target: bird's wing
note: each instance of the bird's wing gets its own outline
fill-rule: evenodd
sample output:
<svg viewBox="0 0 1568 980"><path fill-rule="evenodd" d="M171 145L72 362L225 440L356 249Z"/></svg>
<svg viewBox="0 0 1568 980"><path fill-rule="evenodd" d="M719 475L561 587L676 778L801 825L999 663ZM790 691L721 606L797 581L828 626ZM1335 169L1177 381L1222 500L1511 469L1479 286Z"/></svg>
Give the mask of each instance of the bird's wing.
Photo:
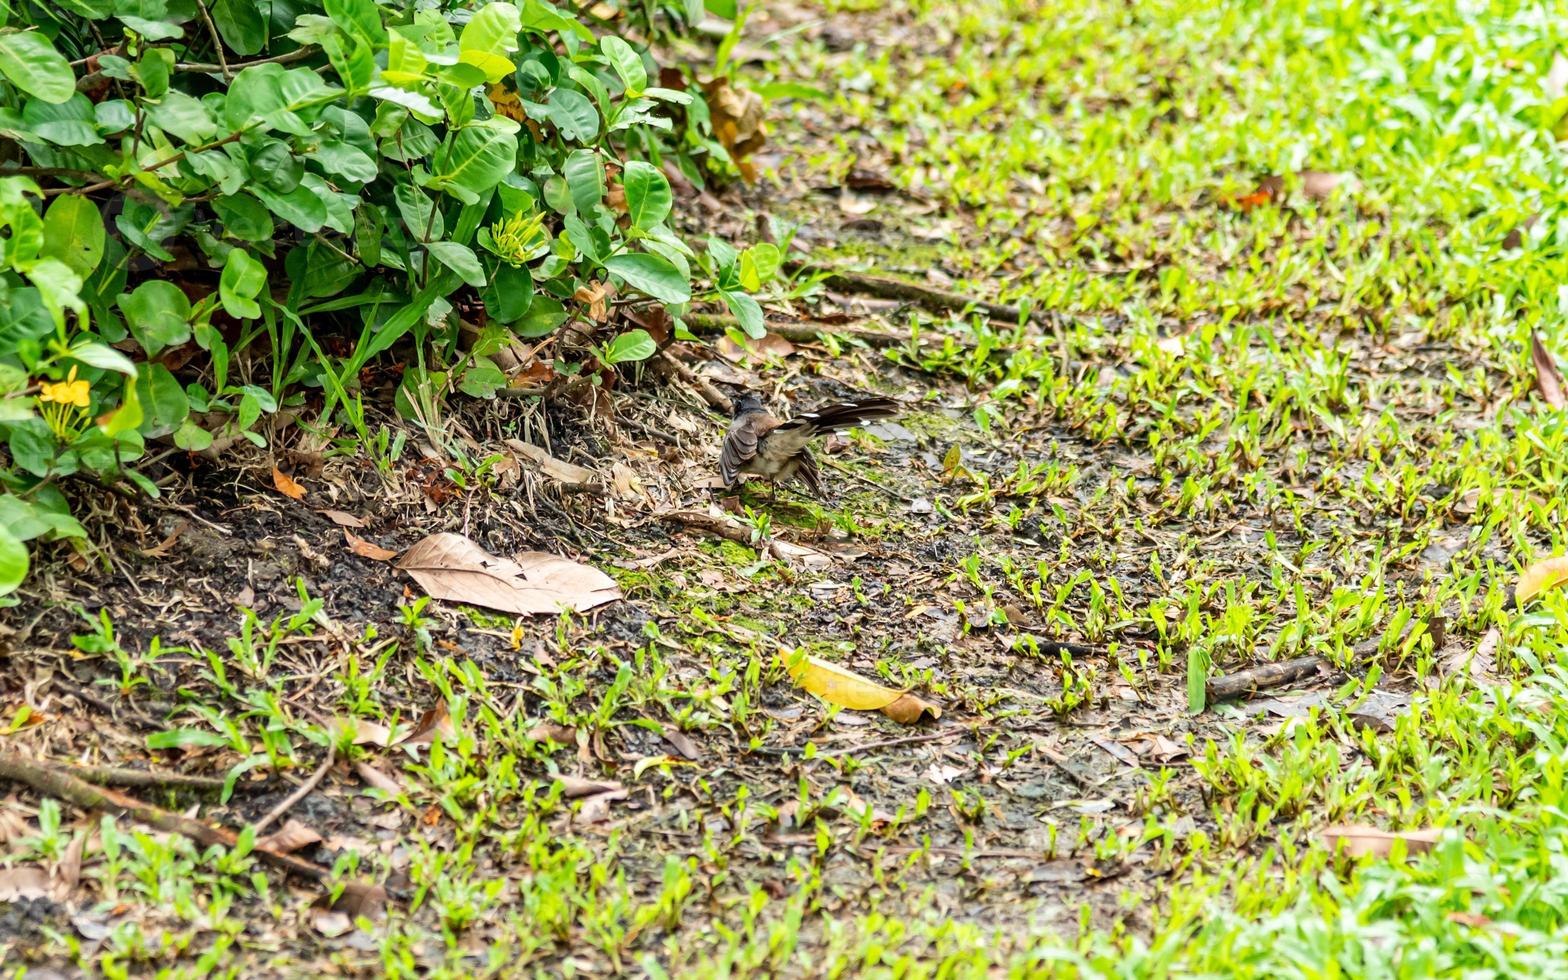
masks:
<svg viewBox="0 0 1568 980"><path fill-rule="evenodd" d="M733 485L738 478L742 467L756 457L760 440L772 429L778 425L777 421L764 412L744 414L734 421L727 432L722 446L720 460L720 473L726 487Z"/></svg>

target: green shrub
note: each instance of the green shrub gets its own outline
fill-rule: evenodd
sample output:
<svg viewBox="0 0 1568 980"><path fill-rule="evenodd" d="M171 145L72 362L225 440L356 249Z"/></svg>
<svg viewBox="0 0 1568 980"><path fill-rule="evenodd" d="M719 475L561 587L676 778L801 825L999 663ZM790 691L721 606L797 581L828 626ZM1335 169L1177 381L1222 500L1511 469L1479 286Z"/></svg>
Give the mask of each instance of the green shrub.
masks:
<svg viewBox="0 0 1568 980"><path fill-rule="evenodd" d="M614 292L662 304L679 324L698 280L758 331L761 313L741 289L777 267L778 250L764 245L740 254L720 241L697 253L669 228L674 196L662 165L673 161L693 183L730 164L692 77L660 70L642 39L688 28L703 12L700 1L630 4L611 19L563 12L543 0L473 4L313 0L263 5L228 0L61 0L0 10L0 122L0 444L0 597L16 588L27 571L26 541L83 537L58 484L73 475L158 489L133 467L154 439L193 452L242 437L263 446L257 420L319 388L325 416L336 412L367 436L357 379L369 360L401 343L407 351L398 406L423 423L446 391L489 397L508 380L491 357L519 337L542 337L580 314L577 299ZM616 336L562 371L602 372L654 353L655 343L640 329ZM481 325L461 346L460 316Z"/></svg>

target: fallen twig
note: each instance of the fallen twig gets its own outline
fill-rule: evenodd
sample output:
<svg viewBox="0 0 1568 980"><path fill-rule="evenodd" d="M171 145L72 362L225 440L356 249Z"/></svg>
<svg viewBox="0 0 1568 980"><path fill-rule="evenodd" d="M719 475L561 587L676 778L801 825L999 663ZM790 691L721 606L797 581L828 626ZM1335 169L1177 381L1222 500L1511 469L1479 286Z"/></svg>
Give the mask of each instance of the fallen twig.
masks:
<svg viewBox="0 0 1568 980"><path fill-rule="evenodd" d="M87 810L109 810L160 830L180 834L205 847L220 846L232 849L237 845L236 835L228 830L146 804L113 789L96 787L67 771L8 752L0 752L0 777L30 786L39 793L58 798ZM258 846L251 851L261 861L285 872L327 887L334 883L331 869L297 857ZM386 902L386 892L381 886L351 881L338 882L342 890L335 904L351 914L373 914Z"/></svg>
<svg viewBox="0 0 1568 980"><path fill-rule="evenodd" d="M306 796L319 786L328 771L336 761L336 745L329 739L326 756L322 764L313 772L311 776L292 793L254 824L256 834L259 838L265 829L287 813Z"/></svg>
<svg viewBox="0 0 1568 980"><path fill-rule="evenodd" d="M847 336L877 346L894 346L908 342L909 336L871 330L848 324L831 324L806 321L790 321L768 320L765 325L769 332L793 342L807 343L816 342L823 335ZM742 329L738 318L722 314L688 313L682 319L695 335L722 334L731 329Z"/></svg>
<svg viewBox="0 0 1568 980"><path fill-rule="evenodd" d="M165 788L222 789L227 781L219 778L116 767L85 766L73 764L64 764L71 774L89 783L98 785L139 788Z"/></svg>
<svg viewBox="0 0 1568 980"><path fill-rule="evenodd" d="M697 375L677 358L672 356L666 351L660 351L658 355L664 363L671 367L680 378L695 389L708 405L716 410L730 416L733 410L733 402L711 383Z"/></svg>
<svg viewBox="0 0 1568 980"><path fill-rule="evenodd" d="M821 268L826 274L826 282L836 287L891 299L903 300L931 308L954 312L961 312L973 308L994 319L1015 323L1023 319L1025 313L1017 307L992 302L950 291L927 286L904 280L833 268ZM792 271L809 270L819 268L805 262L796 261L786 264Z"/></svg>
<svg viewBox="0 0 1568 980"><path fill-rule="evenodd" d="M1274 663L1260 665L1209 679L1206 684L1207 700L1213 702L1238 697L1249 696L1263 689L1275 687L1311 676L1325 663L1319 656L1308 655Z"/></svg>

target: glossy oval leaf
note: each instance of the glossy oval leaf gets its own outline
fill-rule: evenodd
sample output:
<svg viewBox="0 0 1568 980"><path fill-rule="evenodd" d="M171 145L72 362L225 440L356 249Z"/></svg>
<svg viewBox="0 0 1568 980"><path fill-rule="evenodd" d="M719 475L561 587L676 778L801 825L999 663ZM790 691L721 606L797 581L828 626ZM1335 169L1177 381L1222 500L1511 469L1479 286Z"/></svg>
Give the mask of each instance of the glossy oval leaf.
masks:
<svg viewBox="0 0 1568 980"><path fill-rule="evenodd" d="M59 54L46 36L35 30L0 35L0 73L19 89L28 94L49 103L64 103L75 94L75 76L67 60Z"/></svg>
<svg viewBox="0 0 1568 980"><path fill-rule="evenodd" d="M671 212L673 204L673 195L668 179L657 167L640 160L632 160L626 162L623 174L623 186L629 218L634 228L641 230L650 229L664 222Z"/></svg>
<svg viewBox="0 0 1568 980"><path fill-rule="evenodd" d="M102 259L106 241L106 231L102 216L95 204L88 198L73 194L62 194L51 203L44 215L42 254L60 260L84 278L96 268Z"/></svg>
<svg viewBox="0 0 1568 980"><path fill-rule="evenodd" d="M689 302L691 297L689 281L667 260L647 253L632 253L613 256L605 261L605 268L623 280L631 287L664 303L679 304Z"/></svg>

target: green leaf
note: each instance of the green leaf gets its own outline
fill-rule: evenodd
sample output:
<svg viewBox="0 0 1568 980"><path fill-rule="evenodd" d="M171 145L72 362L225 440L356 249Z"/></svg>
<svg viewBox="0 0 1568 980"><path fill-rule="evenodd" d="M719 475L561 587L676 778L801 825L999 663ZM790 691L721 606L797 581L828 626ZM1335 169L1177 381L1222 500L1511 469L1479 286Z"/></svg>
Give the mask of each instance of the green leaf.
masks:
<svg viewBox="0 0 1568 980"><path fill-rule="evenodd" d="M474 252L466 246L452 241L437 241L428 243L427 248L432 256L443 265L455 272L469 285L478 288L485 286L488 280L480 263Z"/></svg>
<svg viewBox="0 0 1568 980"><path fill-rule="evenodd" d="M98 431L112 439L116 439L123 434L139 428L144 420L144 413L135 378L128 378L125 383L123 396L120 406L98 424Z"/></svg>
<svg viewBox="0 0 1568 980"><path fill-rule="evenodd" d="M666 259L646 253L632 253L614 256L605 261L605 268L621 278L631 287L664 303L677 304L690 302L690 282Z"/></svg>
<svg viewBox="0 0 1568 980"><path fill-rule="evenodd" d="M235 53L244 56L254 55L263 50L267 40L267 26L260 12L260 5L250 0L212 0L208 8L213 21L225 45Z"/></svg>
<svg viewBox="0 0 1568 980"><path fill-rule="evenodd" d="M526 314L512 325L518 336L524 338L536 338L549 334L567 320L567 314L561 301L553 297L545 295L538 295L533 298Z"/></svg>
<svg viewBox="0 0 1568 980"><path fill-rule="evenodd" d="M148 119L157 127L189 144L201 144L217 134L217 124L205 104L182 92L171 90L166 93L160 102L151 106L148 112Z"/></svg>
<svg viewBox="0 0 1568 980"><path fill-rule="evenodd" d="M641 160L628 160L625 165L622 178L629 218L634 229L645 230L661 224L670 214L673 204L673 197L669 181L658 168Z"/></svg>
<svg viewBox="0 0 1568 980"><path fill-rule="evenodd" d="M0 34L0 73L19 89L28 94L49 103L64 103L75 95L75 76L67 60L57 52L48 38L38 30L14 33Z"/></svg>
<svg viewBox="0 0 1568 980"><path fill-rule="evenodd" d="M547 102L549 119L556 127L562 138L572 142L589 143L596 139L599 133L600 117L598 110L587 96L573 89L556 88L551 93Z"/></svg>
<svg viewBox="0 0 1568 980"><path fill-rule="evenodd" d="M490 317L497 323L511 323L520 319L529 311L533 298L533 280L527 268L501 263L492 275L489 285L481 291L481 298Z"/></svg>
<svg viewBox="0 0 1568 980"><path fill-rule="evenodd" d="M518 35L522 28L519 9L511 3L497 2L488 4L475 13L463 30L459 40L459 58L462 63L472 65L484 72L486 82L495 82L511 73L515 66L507 56L518 49Z"/></svg>
<svg viewBox="0 0 1568 980"><path fill-rule="evenodd" d="M169 80L174 62L172 51L166 48L157 47L145 49L130 71L132 76L142 87L149 98L162 98L169 89ZM174 36L179 34L177 27Z"/></svg>
<svg viewBox="0 0 1568 980"><path fill-rule="evenodd" d="M421 242L445 237L444 221L440 212L428 195L410 183L398 182L393 189L393 198L399 215L413 240Z"/></svg>
<svg viewBox="0 0 1568 980"><path fill-rule="evenodd" d="M611 34L600 39L601 50L623 83L628 97L635 98L647 87L648 78L645 65L641 57L630 44L618 36Z"/></svg>
<svg viewBox="0 0 1568 980"><path fill-rule="evenodd" d="M380 12L373 0L324 0L323 7L326 13L346 34L363 42L370 47L378 46L386 41L387 37Z"/></svg>
<svg viewBox="0 0 1568 980"><path fill-rule="evenodd" d="M242 248L234 248L228 252L220 279L219 294L223 308L238 319L255 319L261 315L261 310L256 298L265 286L267 277L265 267Z"/></svg>
<svg viewBox="0 0 1568 980"><path fill-rule="evenodd" d="M754 291L760 289L763 284L772 280L781 265L782 257L777 245L766 242L762 242L748 248L740 255L739 270L739 281L745 289Z"/></svg>
<svg viewBox="0 0 1568 980"><path fill-rule="evenodd" d="M203 451L211 446L214 440L212 434L187 418L173 434L172 438L175 446L183 450L197 452Z"/></svg>
<svg viewBox="0 0 1568 980"><path fill-rule="evenodd" d="M249 189L272 213L308 233L319 231L326 223L329 215L325 202L303 183L284 195L276 193L254 183Z"/></svg>
<svg viewBox="0 0 1568 980"><path fill-rule="evenodd" d="M617 335L608 345L604 353L604 360L608 365L645 360L657 352L657 344L645 330L639 328Z"/></svg>
<svg viewBox="0 0 1568 980"><path fill-rule="evenodd" d="M361 184L367 184L375 180L379 173L376 162L362 150L343 140L325 140L318 146L312 156L327 176L337 182L344 179Z"/></svg>
<svg viewBox="0 0 1568 980"><path fill-rule="evenodd" d="M491 191L516 166L517 140L515 134L497 126L475 125L460 130L443 142L432 160L434 175L427 185L432 189L443 190L467 204L478 204L481 194Z"/></svg>
<svg viewBox="0 0 1568 980"><path fill-rule="evenodd" d="M720 295L727 308L739 321L746 334L753 339L760 339L766 334L765 319L759 304L750 296L741 292L722 290Z"/></svg>
<svg viewBox="0 0 1568 980"><path fill-rule="evenodd" d="M22 110L23 123L41 140L60 146L79 147L101 144L103 140L98 132L96 116L91 103L83 95L75 94L70 99L55 103L39 99L29 100Z"/></svg>
<svg viewBox="0 0 1568 980"><path fill-rule="evenodd" d="M29 565L29 557L27 547L6 528L0 526L0 597L17 590L26 577Z"/></svg>
<svg viewBox="0 0 1568 980"><path fill-rule="evenodd" d="M211 731L191 729L176 729L147 735L146 742L148 748L158 750L178 748L189 746L212 747L229 746L229 739Z"/></svg>
<svg viewBox="0 0 1568 980"><path fill-rule="evenodd" d="M577 212L584 215L591 215L595 206L603 200L605 193L605 180L603 167L599 156L593 149L579 148L568 154L562 165L562 175L566 181Z"/></svg>
<svg viewBox="0 0 1568 980"><path fill-rule="evenodd" d="M82 343L70 349L68 354L76 360L91 367L117 372L133 378L136 373L135 365L124 355L113 348L97 343Z"/></svg>
<svg viewBox="0 0 1568 980"><path fill-rule="evenodd" d="M171 282L153 279L142 282L133 292L119 296L118 304L126 316L128 328L148 356L154 356L162 349L183 344L191 337L191 329L188 320L191 311L190 302L182 291Z"/></svg>
<svg viewBox="0 0 1568 980"><path fill-rule="evenodd" d="M738 12L737 7L737 0L704 0L704 7L711 13L718 17L731 21L735 20Z"/></svg>
<svg viewBox="0 0 1568 980"><path fill-rule="evenodd" d="M241 194L213 198L211 205L227 234L245 241L256 242L270 241L274 232L274 225L271 215L259 201L249 195Z"/></svg>
<svg viewBox="0 0 1568 980"><path fill-rule="evenodd" d="M145 412L140 428L142 435L150 437L160 436L174 431L187 421L190 410L189 398L180 383L164 365L156 363L145 363L139 366L136 384L136 395Z"/></svg>
<svg viewBox="0 0 1568 980"><path fill-rule="evenodd" d="M51 203L44 215L42 255L55 258L63 262L84 279L96 268L103 257L106 239L105 225L96 205L88 197L72 194L62 194Z"/></svg>

